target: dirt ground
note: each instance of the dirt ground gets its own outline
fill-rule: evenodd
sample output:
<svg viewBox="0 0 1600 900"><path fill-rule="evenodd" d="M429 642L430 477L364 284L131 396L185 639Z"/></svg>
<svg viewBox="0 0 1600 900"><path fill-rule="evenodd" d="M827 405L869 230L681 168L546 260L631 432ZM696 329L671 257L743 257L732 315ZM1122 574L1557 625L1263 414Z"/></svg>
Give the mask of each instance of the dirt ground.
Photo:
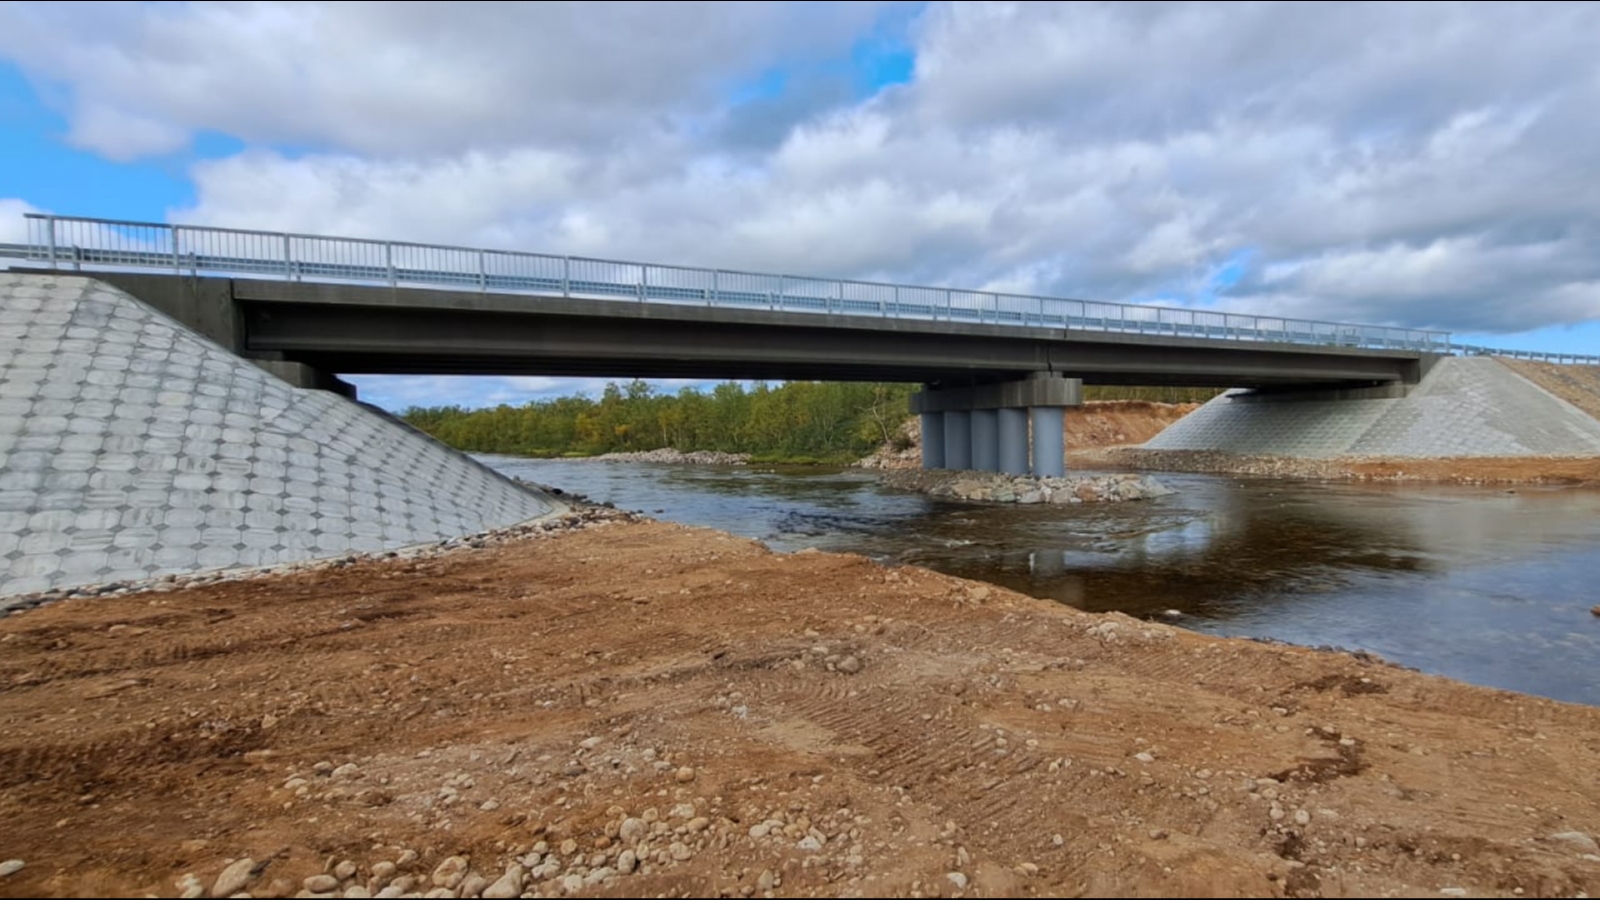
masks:
<svg viewBox="0 0 1600 900"><path fill-rule="evenodd" d="M432 559L368 561L333 570L159 593L61 602L0 621L0 857L25 866L0 878L0 895L232 894L551 896L752 895L1575 896L1600 892L1600 710L1465 685L1345 654L1206 637L1117 615L1094 616L973 582L847 555L770 553L755 542L671 524L626 521Z"/></svg>

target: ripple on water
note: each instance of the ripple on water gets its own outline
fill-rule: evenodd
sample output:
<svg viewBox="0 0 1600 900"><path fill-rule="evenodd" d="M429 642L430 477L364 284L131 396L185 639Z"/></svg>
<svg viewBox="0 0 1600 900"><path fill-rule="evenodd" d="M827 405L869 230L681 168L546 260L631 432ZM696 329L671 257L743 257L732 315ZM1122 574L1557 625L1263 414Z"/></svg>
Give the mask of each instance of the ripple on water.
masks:
<svg viewBox="0 0 1600 900"><path fill-rule="evenodd" d="M1593 574L1600 571L1600 490L1523 488L1514 493L1488 488L1297 483L1184 474L1159 476L1181 493L1152 501L1058 507L959 504L885 489L860 470L671 467L620 463L598 464L483 457L504 473L558 486L633 510L666 510L658 517L758 538L781 552L813 546L975 578L1085 609L1158 617L1176 609L1185 627L1213 633L1365 649L1404 664L1468 681L1600 705L1600 617L1591 615Z"/></svg>

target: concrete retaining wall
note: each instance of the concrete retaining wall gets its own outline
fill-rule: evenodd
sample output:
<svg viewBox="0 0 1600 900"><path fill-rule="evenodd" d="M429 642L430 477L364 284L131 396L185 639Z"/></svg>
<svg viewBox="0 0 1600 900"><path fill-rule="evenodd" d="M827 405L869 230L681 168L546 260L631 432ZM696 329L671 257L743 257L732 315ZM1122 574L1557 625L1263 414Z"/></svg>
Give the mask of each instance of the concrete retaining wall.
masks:
<svg viewBox="0 0 1600 900"><path fill-rule="evenodd" d="M30 592L207 570L262 566L397 548L509 526L561 510L560 503L529 491L402 423L332 393L295 389L121 291L87 277L0 273L0 598Z"/></svg>
<svg viewBox="0 0 1600 900"><path fill-rule="evenodd" d="M1173 425L1143 446L1153 450L1202 450L1237 454L1323 458L1346 456L1409 458L1475 457L1580 457L1600 455L1600 421L1519 375L1493 358L1444 358L1404 397L1385 399L1306 400L1288 396L1256 397L1237 391L1220 396Z"/></svg>

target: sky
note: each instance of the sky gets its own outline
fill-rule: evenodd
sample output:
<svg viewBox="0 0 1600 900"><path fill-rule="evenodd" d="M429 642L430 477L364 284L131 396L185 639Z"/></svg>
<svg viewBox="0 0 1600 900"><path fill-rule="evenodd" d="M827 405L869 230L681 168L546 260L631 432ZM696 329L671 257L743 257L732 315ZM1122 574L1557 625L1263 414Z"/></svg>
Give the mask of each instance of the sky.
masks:
<svg viewBox="0 0 1600 900"><path fill-rule="evenodd" d="M281 230L916 283L1450 330L1461 343L1600 354L1600 5L1589 3L490 3L264 2L0 2L0 242L22 239L23 211ZM384 406L494 405L599 389L597 380L358 376L363 397Z"/></svg>

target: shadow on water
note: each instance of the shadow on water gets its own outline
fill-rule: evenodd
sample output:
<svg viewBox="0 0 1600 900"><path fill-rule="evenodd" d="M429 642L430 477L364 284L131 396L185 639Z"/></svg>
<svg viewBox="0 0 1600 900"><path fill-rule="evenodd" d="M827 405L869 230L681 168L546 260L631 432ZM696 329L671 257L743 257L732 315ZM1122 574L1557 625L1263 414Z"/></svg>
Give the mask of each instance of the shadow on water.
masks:
<svg viewBox="0 0 1600 900"><path fill-rule="evenodd" d="M763 540L778 551L815 546L982 580L1083 609L1165 619L1199 631L1369 650L1401 663L1475 682L1593 704L1600 703L1600 620L1587 613L1600 599L1600 491L1544 488L1495 489L1319 484L1179 474L1159 476L1181 493L1154 501L1108 505L1034 506L959 504L881 488L872 474L856 470L685 467L484 457L500 470L671 520L712 527Z"/></svg>

